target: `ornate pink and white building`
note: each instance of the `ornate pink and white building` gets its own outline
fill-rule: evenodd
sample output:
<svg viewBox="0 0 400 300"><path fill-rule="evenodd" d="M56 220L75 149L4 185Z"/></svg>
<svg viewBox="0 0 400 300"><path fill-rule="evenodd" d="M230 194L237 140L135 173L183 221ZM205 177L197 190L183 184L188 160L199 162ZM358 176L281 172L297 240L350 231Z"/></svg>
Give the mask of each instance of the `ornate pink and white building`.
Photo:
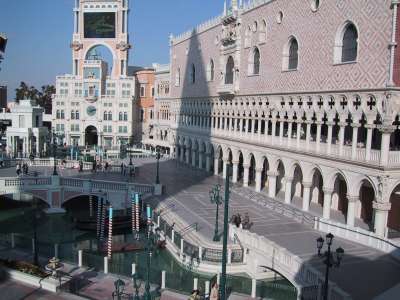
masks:
<svg viewBox="0 0 400 300"><path fill-rule="evenodd" d="M128 57L131 46L129 42L128 26L129 0L75 0L74 17L74 31L71 44L72 54L72 74L58 76L56 82L56 94L53 100L53 130L64 136L64 142L69 145L90 146L96 145L106 147L118 146L129 142L137 136L138 109L135 98L136 78L128 72ZM109 54L109 62L105 59Z"/></svg>
<svg viewBox="0 0 400 300"><path fill-rule="evenodd" d="M399 1L387 0L345 1L339 0L254 0L244 3L235 1L225 6L223 14L187 32L170 38L170 96L155 98L155 130L168 131L168 146L177 159L193 166L225 176L228 164L232 165L232 181L255 189L281 201L317 215L328 226L359 230L365 234L388 238L400 237L400 129L400 49L396 46L400 42ZM159 144L165 147L165 139Z"/></svg>

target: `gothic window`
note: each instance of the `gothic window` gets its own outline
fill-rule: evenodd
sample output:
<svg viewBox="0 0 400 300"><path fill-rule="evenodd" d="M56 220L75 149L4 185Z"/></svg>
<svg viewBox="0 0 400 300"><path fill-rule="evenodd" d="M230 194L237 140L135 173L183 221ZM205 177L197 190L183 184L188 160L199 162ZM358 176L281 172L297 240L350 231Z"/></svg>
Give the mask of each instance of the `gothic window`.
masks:
<svg viewBox="0 0 400 300"><path fill-rule="evenodd" d="M122 121L123 119L123 115L121 111L119 114L119 121Z"/></svg>
<svg viewBox="0 0 400 300"><path fill-rule="evenodd" d="M298 66L298 44L296 39L292 39L289 50L289 56L288 69L291 70L296 70Z"/></svg>
<svg viewBox="0 0 400 300"><path fill-rule="evenodd" d="M143 97L145 96L145 88L146 87L142 86L140 88L140 96Z"/></svg>
<svg viewBox="0 0 400 300"><path fill-rule="evenodd" d="M207 67L207 80L209 81L213 81L214 79L214 62L211 58L210 61Z"/></svg>
<svg viewBox="0 0 400 300"><path fill-rule="evenodd" d="M124 116L124 121L128 121L128 116L127 112L124 112L123 118Z"/></svg>
<svg viewBox="0 0 400 300"><path fill-rule="evenodd" d="M76 120L79 120L80 117L79 112L80 111L76 110L75 115Z"/></svg>
<svg viewBox="0 0 400 300"><path fill-rule="evenodd" d="M60 110L57 110L56 113L56 119L60 119Z"/></svg>
<svg viewBox="0 0 400 300"><path fill-rule="evenodd" d="M178 68L175 75L175 86L180 86L180 68Z"/></svg>
<svg viewBox="0 0 400 300"><path fill-rule="evenodd" d="M61 114L60 118L62 119L66 119L65 118L64 110L61 110Z"/></svg>
<svg viewBox="0 0 400 300"><path fill-rule="evenodd" d="M357 57L358 41L358 35L357 30L353 24L349 24L346 28L346 29L343 36L342 57L342 62L347 62L356 61Z"/></svg>
<svg viewBox="0 0 400 300"><path fill-rule="evenodd" d="M112 119L112 113L110 110L108 113L108 120L111 121Z"/></svg>
<svg viewBox="0 0 400 300"><path fill-rule="evenodd" d="M259 38L259 43L263 43L266 42L267 37L266 34L266 29L267 25L265 20L263 20L260 25Z"/></svg>
<svg viewBox="0 0 400 300"><path fill-rule="evenodd" d="M108 120L108 115L106 111L105 111L103 115L103 120Z"/></svg>
<svg viewBox="0 0 400 300"><path fill-rule="evenodd" d="M190 75L191 83L194 84L196 80L196 71L195 66L193 63L191 66L191 71Z"/></svg>
<svg viewBox="0 0 400 300"><path fill-rule="evenodd" d="M71 119L74 120L75 118L75 111L71 111Z"/></svg>
<svg viewBox="0 0 400 300"><path fill-rule="evenodd" d="M234 78L234 70L235 66L234 65L234 61L232 56L229 56L229 57L226 64L225 77L225 84L233 84Z"/></svg>
<svg viewBox="0 0 400 300"><path fill-rule="evenodd" d="M339 63L354 62L357 60L358 52L358 32L356 26L351 22L347 21L346 23L339 28L336 34L335 40L334 57L334 63L341 64Z"/></svg>
<svg viewBox="0 0 400 300"><path fill-rule="evenodd" d="M255 75L259 74L260 68L260 53L258 48L256 48L254 49L253 58L253 74Z"/></svg>

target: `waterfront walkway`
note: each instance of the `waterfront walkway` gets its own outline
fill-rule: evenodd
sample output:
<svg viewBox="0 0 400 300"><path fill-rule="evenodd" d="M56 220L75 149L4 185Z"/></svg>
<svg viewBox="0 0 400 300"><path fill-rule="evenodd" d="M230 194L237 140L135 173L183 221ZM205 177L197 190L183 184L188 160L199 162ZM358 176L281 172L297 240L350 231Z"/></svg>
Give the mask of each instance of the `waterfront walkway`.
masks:
<svg viewBox="0 0 400 300"><path fill-rule="evenodd" d="M325 268L320 258L316 256L316 240L321 234L309 225L301 223L259 204L259 200L274 201L262 193L256 193L250 188L246 188L235 185L231 187L230 210L229 214L239 213L243 216L247 212L250 216L250 220L255 223L250 230L265 237L311 264L323 273ZM225 183L221 177L213 176L206 172L188 167L173 160L160 161L160 179L165 188L166 193L159 197L152 197L153 204L162 202L176 205L173 212L189 224L198 223L198 233L211 242L214 230L215 216L215 205L210 202L209 193L213 185ZM400 263L389 255L376 250L345 239L334 238L333 250L340 246L345 250L345 256L340 268L332 270L330 277L338 286L351 295L353 299L362 300L372 299L393 287L400 282ZM156 164L154 159L135 159L134 163L140 167L139 174L133 181L140 183L154 183L155 177ZM128 177L118 173L109 174L105 173L79 173L74 170L64 172L63 176L82 177L87 177L106 180L127 181ZM0 169L0 176L14 176L15 172L9 175L2 175L9 171ZM222 226L222 212L220 218L220 226ZM44 170L48 172L48 168L38 168Z"/></svg>
<svg viewBox="0 0 400 300"><path fill-rule="evenodd" d="M254 224L251 231L263 236L281 246L310 263L320 271L324 273L325 267L321 259L317 256L316 239L323 234L313 229L310 225L300 224L299 222L258 204L257 200L263 199L271 201L265 194L255 192L250 188L246 188L235 185L231 187L230 206L230 214L239 213L243 216L248 211L250 219ZM175 203L174 213L179 215L188 224L199 222L199 233L211 241L214 230L215 216L215 206L210 202L209 192L213 185L218 183L223 185L224 181L220 177L212 176L200 170L190 168L172 161L160 162L160 180L166 187L166 194L160 197L154 197L153 202ZM340 268L331 270L331 280L357 300L363 300L372 299L400 282L400 263L389 255L368 247L340 238L335 238L333 244L333 250L340 246L345 250L345 256ZM154 182L155 174L155 161L143 160L138 181L145 183ZM222 225L222 212L219 219Z"/></svg>

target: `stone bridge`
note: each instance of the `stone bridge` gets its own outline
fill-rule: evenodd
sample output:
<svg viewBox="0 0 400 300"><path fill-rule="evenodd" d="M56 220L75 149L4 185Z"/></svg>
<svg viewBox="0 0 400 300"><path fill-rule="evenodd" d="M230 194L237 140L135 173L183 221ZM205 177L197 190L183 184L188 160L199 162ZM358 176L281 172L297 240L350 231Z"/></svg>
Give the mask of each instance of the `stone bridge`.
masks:
<svg viewBox="0 0 400 300"><path fill-rule="evenodd" d="M106 195L107 200L112 204L115 209L123 209L129 207L130 203L130 197L131 193L139 193L144 197L156 194L157 190L154 185L123 182L110 181L86 179L69 177L53 176L48 177L24 177L0 178L0 195L11 194L19 194L21 193L31 195L40 199L47 203L50 207L50 211L60 211L65 203L78 197L84 195Z"/></svg>

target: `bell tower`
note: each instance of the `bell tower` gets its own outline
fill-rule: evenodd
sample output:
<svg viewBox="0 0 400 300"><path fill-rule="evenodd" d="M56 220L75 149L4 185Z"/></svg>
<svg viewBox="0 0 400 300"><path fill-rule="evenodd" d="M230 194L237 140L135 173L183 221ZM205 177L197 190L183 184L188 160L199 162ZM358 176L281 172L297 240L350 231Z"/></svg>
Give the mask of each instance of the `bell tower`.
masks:
<svg viewBox="0 0 400 300"><path fill-rule="evenodd" d="M102 77L110 76L111 79L116 79L127 76L129 50L132 46L129 44L128 27L129 0L75 0L74 17L74 29L73 40L71 44L73 63L73 75L81 77L85 76L85 69L94 61L99 61L93 58L93 49L97 46L104 46L109 49L112 55L112 66L110 74L103 74ZM103 70L108 71L105 67L98 63L99 73Z"/></svg>

